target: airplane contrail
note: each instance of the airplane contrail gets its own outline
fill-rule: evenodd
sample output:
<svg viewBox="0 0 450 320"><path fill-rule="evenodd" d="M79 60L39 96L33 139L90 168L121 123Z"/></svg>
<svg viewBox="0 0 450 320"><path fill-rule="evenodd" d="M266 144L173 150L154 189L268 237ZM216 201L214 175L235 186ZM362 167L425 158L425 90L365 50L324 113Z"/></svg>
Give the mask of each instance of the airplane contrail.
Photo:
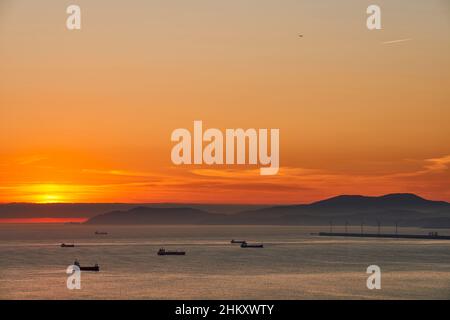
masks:
<svg viewBox="0 0 450 320"><path fill-rule="evenodd" d="M403 39L388 41L382 42L382 44L392 44L397 43L404 42L412 40L411 38L406 38L408 39Z"/></svg>

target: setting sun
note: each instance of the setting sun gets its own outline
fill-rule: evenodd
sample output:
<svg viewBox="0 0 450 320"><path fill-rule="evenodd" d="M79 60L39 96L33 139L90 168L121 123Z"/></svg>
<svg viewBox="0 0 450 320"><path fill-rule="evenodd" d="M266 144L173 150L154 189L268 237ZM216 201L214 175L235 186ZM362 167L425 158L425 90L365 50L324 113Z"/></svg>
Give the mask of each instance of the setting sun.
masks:
<svg viewBox="0 0 450 320"><path fill-rule="evenodd" d="M51 203L60 202L62 201L60 196L53 194L47 194L40 196L41 200L39 201L36 202L38 203Z"/></svg>
<svg viewBox="0 0 450 320"><path fill-rule="evenodd" d="M38 203L49 203L66 202L71 200L67 198L66 194L71 192L71 188L74 186L54 184L35 184L33 185L29 185L21 186L20 189L23 196L21 200L22 201Z"/></svg>

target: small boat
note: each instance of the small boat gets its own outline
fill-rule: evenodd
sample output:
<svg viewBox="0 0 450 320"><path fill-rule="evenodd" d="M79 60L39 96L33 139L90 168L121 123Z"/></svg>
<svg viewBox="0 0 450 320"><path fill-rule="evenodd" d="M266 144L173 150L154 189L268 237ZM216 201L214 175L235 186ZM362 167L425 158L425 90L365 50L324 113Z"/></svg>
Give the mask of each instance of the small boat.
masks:
<svg viewBox="0 0 450 320"><path fill-rule="evenodd" d="M83 266L83 268L77 260L74 262L74 266L75 265L79 267L81 271L92 271L99 272L100 270L99 266L100 265L96 264L93 266Z"/></svg>
<svg viewBox="0 0 450 320"><path fill-rule="evenodd" d="M67 244L63 243L59 246L64 247L75 247L75 245L73 244Z"/></svg>
<svg viewBox="0 0 450 320"><path fill-rule="evenodd" d="M241 244L245 242L244 240L238 240L232 239L230 242L230 243L235 244Z"/></svg>
<svg viewBox="0 0 450 320"><path fill-rule="evenodd" d="M98 235L107 235L108 233L107 232L103 232L95 231L95 234Z"/></svg>
<svg viewBox="0 0 450 320"><path fill-rule="evenodd" d="M186 254L185 251L170 251L163 249L165 248L160 248L157 253L159 255L184 255Z"/></svg>
<svg viewBox="0 0 450 320"><path fill-rule="evenodd" d="M248 244L248 243L244 241L245 242L241 243L241 248L262 248L264 247L263 244Z"/></svg>

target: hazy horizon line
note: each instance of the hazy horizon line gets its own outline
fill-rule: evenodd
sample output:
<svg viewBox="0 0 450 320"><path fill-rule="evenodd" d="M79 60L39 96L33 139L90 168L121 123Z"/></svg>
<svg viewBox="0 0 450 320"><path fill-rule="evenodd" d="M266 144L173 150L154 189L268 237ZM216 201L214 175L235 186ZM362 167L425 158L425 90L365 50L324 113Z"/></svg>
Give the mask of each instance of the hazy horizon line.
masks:
<svg viewBox="0 0 450 320"><path fill-rule="evenodd" d="M331 196L321 198L317 200L306 202L294 202L272 203L216 203L206 202L202 203L196 202L0 202L0 205L19 204L32 204L45 205L68 204L66 205L75 204L113 204L136 205L204 205L227 206L264 206L281 205L304 204L310 204L321 201L338 197L345 196L355 196L371 198L377 198L386 196L391 195L411 195L427 200L433 201L437 201L450 202L446 200L440 200L427 198L415 193L405 192L397 192L395 193L389 193L377 195L351 194L339 194Z"/></svg>

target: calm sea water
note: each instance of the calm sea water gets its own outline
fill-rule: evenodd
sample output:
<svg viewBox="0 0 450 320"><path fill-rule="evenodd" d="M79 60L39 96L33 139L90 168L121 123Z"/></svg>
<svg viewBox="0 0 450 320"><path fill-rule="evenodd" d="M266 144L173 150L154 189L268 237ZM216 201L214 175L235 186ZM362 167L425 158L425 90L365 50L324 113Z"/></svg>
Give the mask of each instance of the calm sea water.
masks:
<svg viewBox="0 0 450 320"><path fill-rule="evenodd" d="M237 226L140 226L100 227L69 225L0 225L0 299L395 299L450 299L450 241L383 239L356 239L330 238L311 236L311 232L328 231L323 227ZM81 276L81 290L67 290L66 285L66 269L76 258L84 265L100 264L101 271L97 273L83 272ZM382 290L368 290L366 286L366 268L373 264L380 266L382 273ZM265 243L265 249L244 249L229 243L232 238ZM167 249L186 250L187 256L157 256L156 251L163 246ZM426 233L430 230L401 229L406 233ZM61 242L75 243L76 248L59 248ZM96 229L109 232L104 236L94 235ZM450 232L439 230L442 235Z"/></svg>

